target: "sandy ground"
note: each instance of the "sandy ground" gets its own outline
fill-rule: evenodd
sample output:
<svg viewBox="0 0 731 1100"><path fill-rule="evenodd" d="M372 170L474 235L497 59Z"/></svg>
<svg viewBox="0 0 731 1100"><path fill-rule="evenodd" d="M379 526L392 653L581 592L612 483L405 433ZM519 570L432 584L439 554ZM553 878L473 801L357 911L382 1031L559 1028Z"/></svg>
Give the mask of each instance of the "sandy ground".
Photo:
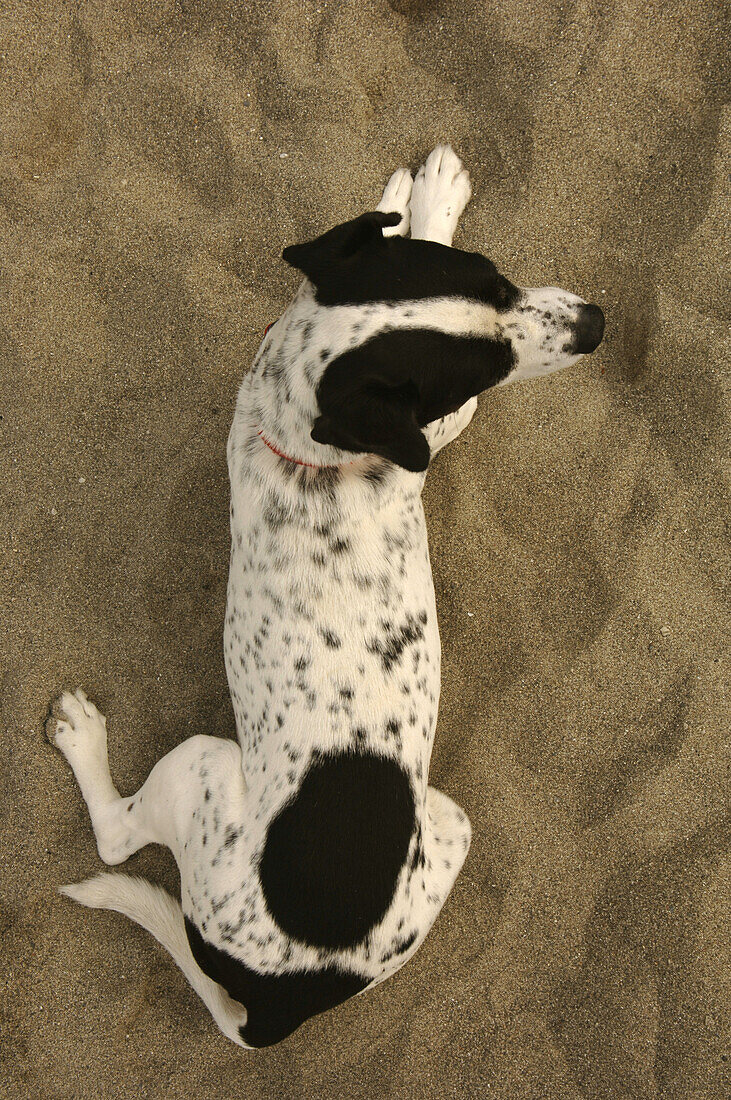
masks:
<svg viewBox="0 0 731 1100"><path fill-rule="evenodd" d="M0 456L8 535L3 562L2 796L3 1096L18 1098L484 1097L547 1100L716 1100L729 1094L729 774L723 514L729 393L723 273L731 113L724 114L722 8L709 0L517 3L297 0L265 3L41 1L4 5L0 17ZM55 895L55 887L101 868L75 781L41 734L48 703L61 688L81 684L109 716L111 767L123 793L136 790L157 758L193 732L233 733L221 647L228 551L225 445L237 385L263 334L293 294L298 277L278 259L282 248L374 206L392 169L418 163L441 140L451 140L471 171L475 194L454 244L486 252L518 284L565 286L603 304L608 322L603 350L571 372L485 397L468 431L434 463L425 491L444 650L443 696L431 780L465 807L475 829L470 857L441 916L417 957L380 989L310 1022L280 1046L247 1056L226 1042L152 938L114 914L86 912ZM130 869L178 889L168 853L150 848L130 860Z"/></svg>

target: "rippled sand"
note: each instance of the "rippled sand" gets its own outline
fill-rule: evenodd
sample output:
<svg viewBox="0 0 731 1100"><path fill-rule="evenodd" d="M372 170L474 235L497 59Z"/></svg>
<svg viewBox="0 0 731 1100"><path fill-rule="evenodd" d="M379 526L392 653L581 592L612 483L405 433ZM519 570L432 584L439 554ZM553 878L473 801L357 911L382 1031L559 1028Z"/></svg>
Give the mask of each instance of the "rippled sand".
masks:
<svg viewBox="0 0 731 1100"><path fill-rule="evenodd" d="M729 394L724 241L731 124L724 111L722 6L709 2L560 3L289 0L262 4L190 2L66 3L16 3L0 15L0 461L11 535L3 565L3 945L11 966L3 1002L7 1097L405 1098L490 1097L506 1100L722 1100L729 1081L729 771L724 517ZM237 385L262 336L293 293L297 276L279 260L282 247L373 207L391 170L449 139L470 167L475 191L454 244L486 252L516 283L563 285L601 303L608 319L603 350L567 373L484 397L469 430L434 463L425 492L444 651L443 696L431 780L463 804L474 825L473 849L448 904L415 960L380 989L308 1024L278 1048L245 1056L222 1039L173 965L148 936L115 914L87 913L54 895L56 885L99 869L85 810L71 776L41 735L47 704L60 687L82 685L109 716L112 770L123 792L135 790L159 756L193 732L232 733L221 646L228 550L225 443ZM128 866L178 889L171 857L149 848Z"/></svg>

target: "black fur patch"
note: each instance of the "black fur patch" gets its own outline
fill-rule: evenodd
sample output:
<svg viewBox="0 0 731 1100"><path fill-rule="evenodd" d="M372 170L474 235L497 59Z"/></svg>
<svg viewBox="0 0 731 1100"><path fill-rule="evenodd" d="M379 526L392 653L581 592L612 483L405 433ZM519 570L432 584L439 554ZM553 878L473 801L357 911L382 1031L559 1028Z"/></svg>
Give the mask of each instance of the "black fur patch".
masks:
<svg viewBox="0 0 731 1100"><path fill-rule="evenodd" d="M396 236L383 238L382 227L400 221L396 216L374 212L337 226L317 239L284 249L283 258L304 273L315 284L317 300L323 305L360 304L371 302L391 302L440 296L463 297L488 303L501 310L509 309L519 297L520 290L499 274L494 264L479 253L467 252L433 242Z"/></svg>
<svg viewBox="0 0 731 1100"><path fill-rule="evenodd" d="M280 974L267 974L256 971L204 940L195 925L186 916L185 928L193 956L203 972L224 987L231 997L247 1009L247 1024L238 1030L244 1042L253 1047L269 1046L284 1039L310 1017L334 1007L365 988L372 979L331 966L318 971L302 971Z"/></svg>
<svg viewBox="0 0 731 1100"><path fill-rule="evenodd" d="M310 945L333 949L350 947L360 943L384 915L392 899L399 874L404 863L415 824L414 798L408 776L394 759L358 751L326 755L316 754L296 796L285 806L270 824L259 871L265 901L275 921L285 933Z"/></svg>
<svg viewBox="0 0 731 1100"><path fill-rule="evenodd" d="M384 672L390 673L393 667L400 662L404 651L407 647L423 639L424 633L423 628L413 615L407 613L405 621L396 628L390 625L385 629L381 635L368 641L367 648L371 653L378 653L381 658Z"/></svg>
<svg viewBox="0 0 731 1100"><path fill-rule="evenodd" d="M313 440L356 452L376 453L411 471L426 470L430 457L429 447L421 427L457 409L468 400L505 378L513 365L514 357L509 343L487 338L456 336L430 329L400 329L381 333L333 360L325 370L316 391L320 412L311 433Z"/></svg>

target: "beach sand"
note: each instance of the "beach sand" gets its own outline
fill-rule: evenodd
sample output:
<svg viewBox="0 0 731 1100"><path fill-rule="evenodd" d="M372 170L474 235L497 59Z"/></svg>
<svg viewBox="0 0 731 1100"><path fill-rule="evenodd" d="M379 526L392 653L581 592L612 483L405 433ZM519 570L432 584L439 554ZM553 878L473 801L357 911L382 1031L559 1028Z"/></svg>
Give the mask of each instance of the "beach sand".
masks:
<svg viewBox="0 0 731 1100"><path fill-rule="evenodd" d="M729 1094L730 939L728 624L723 602L728 563L724 526L729 408L725 221L731 144L720 3L590 2L303 0L253 3L35 2L6 5L0 17L0 473L9 532L2 568L2 803L3 1085L7 1098L499 1098L503 1100L719 1100ZM81 910L54 890L101 869L85 809L70 771L42 736L48 705L61 689L81 685L108 716L112 773L123 794L137 789L156 760L192 733L233 735L221 642L228 560L228 491L225 448L237 387L264 333L292 297L299 277L280 260L282 248L374 207L392 170L418 164L441 141L451 141L471 173L474 192L454 245L484 252L519 285L560 285L602 305L608 322L602 349L563 374L484 395L470 428L433 463L424 492L443 646L442 699L430 781L464 806L474 826L471 854L437 923L413 961L377 990L310 1021L279 1047L246 1054L224 1040L171 961L147 934L116 914ZM177 872L169 852L149 847L125 867L177 890Z"/></svg>

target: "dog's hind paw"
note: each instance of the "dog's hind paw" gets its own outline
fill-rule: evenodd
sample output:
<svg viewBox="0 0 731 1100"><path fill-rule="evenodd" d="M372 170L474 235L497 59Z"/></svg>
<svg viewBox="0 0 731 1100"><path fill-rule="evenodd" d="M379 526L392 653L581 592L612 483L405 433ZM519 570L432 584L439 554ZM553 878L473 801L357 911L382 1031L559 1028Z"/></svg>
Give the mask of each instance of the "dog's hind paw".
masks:
<svg viewBox="0 0 731 1100"><path fill-rule="evenodd" d="M79 688L74 693L66 692L53 704L50 715L45 725L46 736L51 743L62 752L73 768L82 756L97 755L106 761L107 746L106 719Z"/></svg>

